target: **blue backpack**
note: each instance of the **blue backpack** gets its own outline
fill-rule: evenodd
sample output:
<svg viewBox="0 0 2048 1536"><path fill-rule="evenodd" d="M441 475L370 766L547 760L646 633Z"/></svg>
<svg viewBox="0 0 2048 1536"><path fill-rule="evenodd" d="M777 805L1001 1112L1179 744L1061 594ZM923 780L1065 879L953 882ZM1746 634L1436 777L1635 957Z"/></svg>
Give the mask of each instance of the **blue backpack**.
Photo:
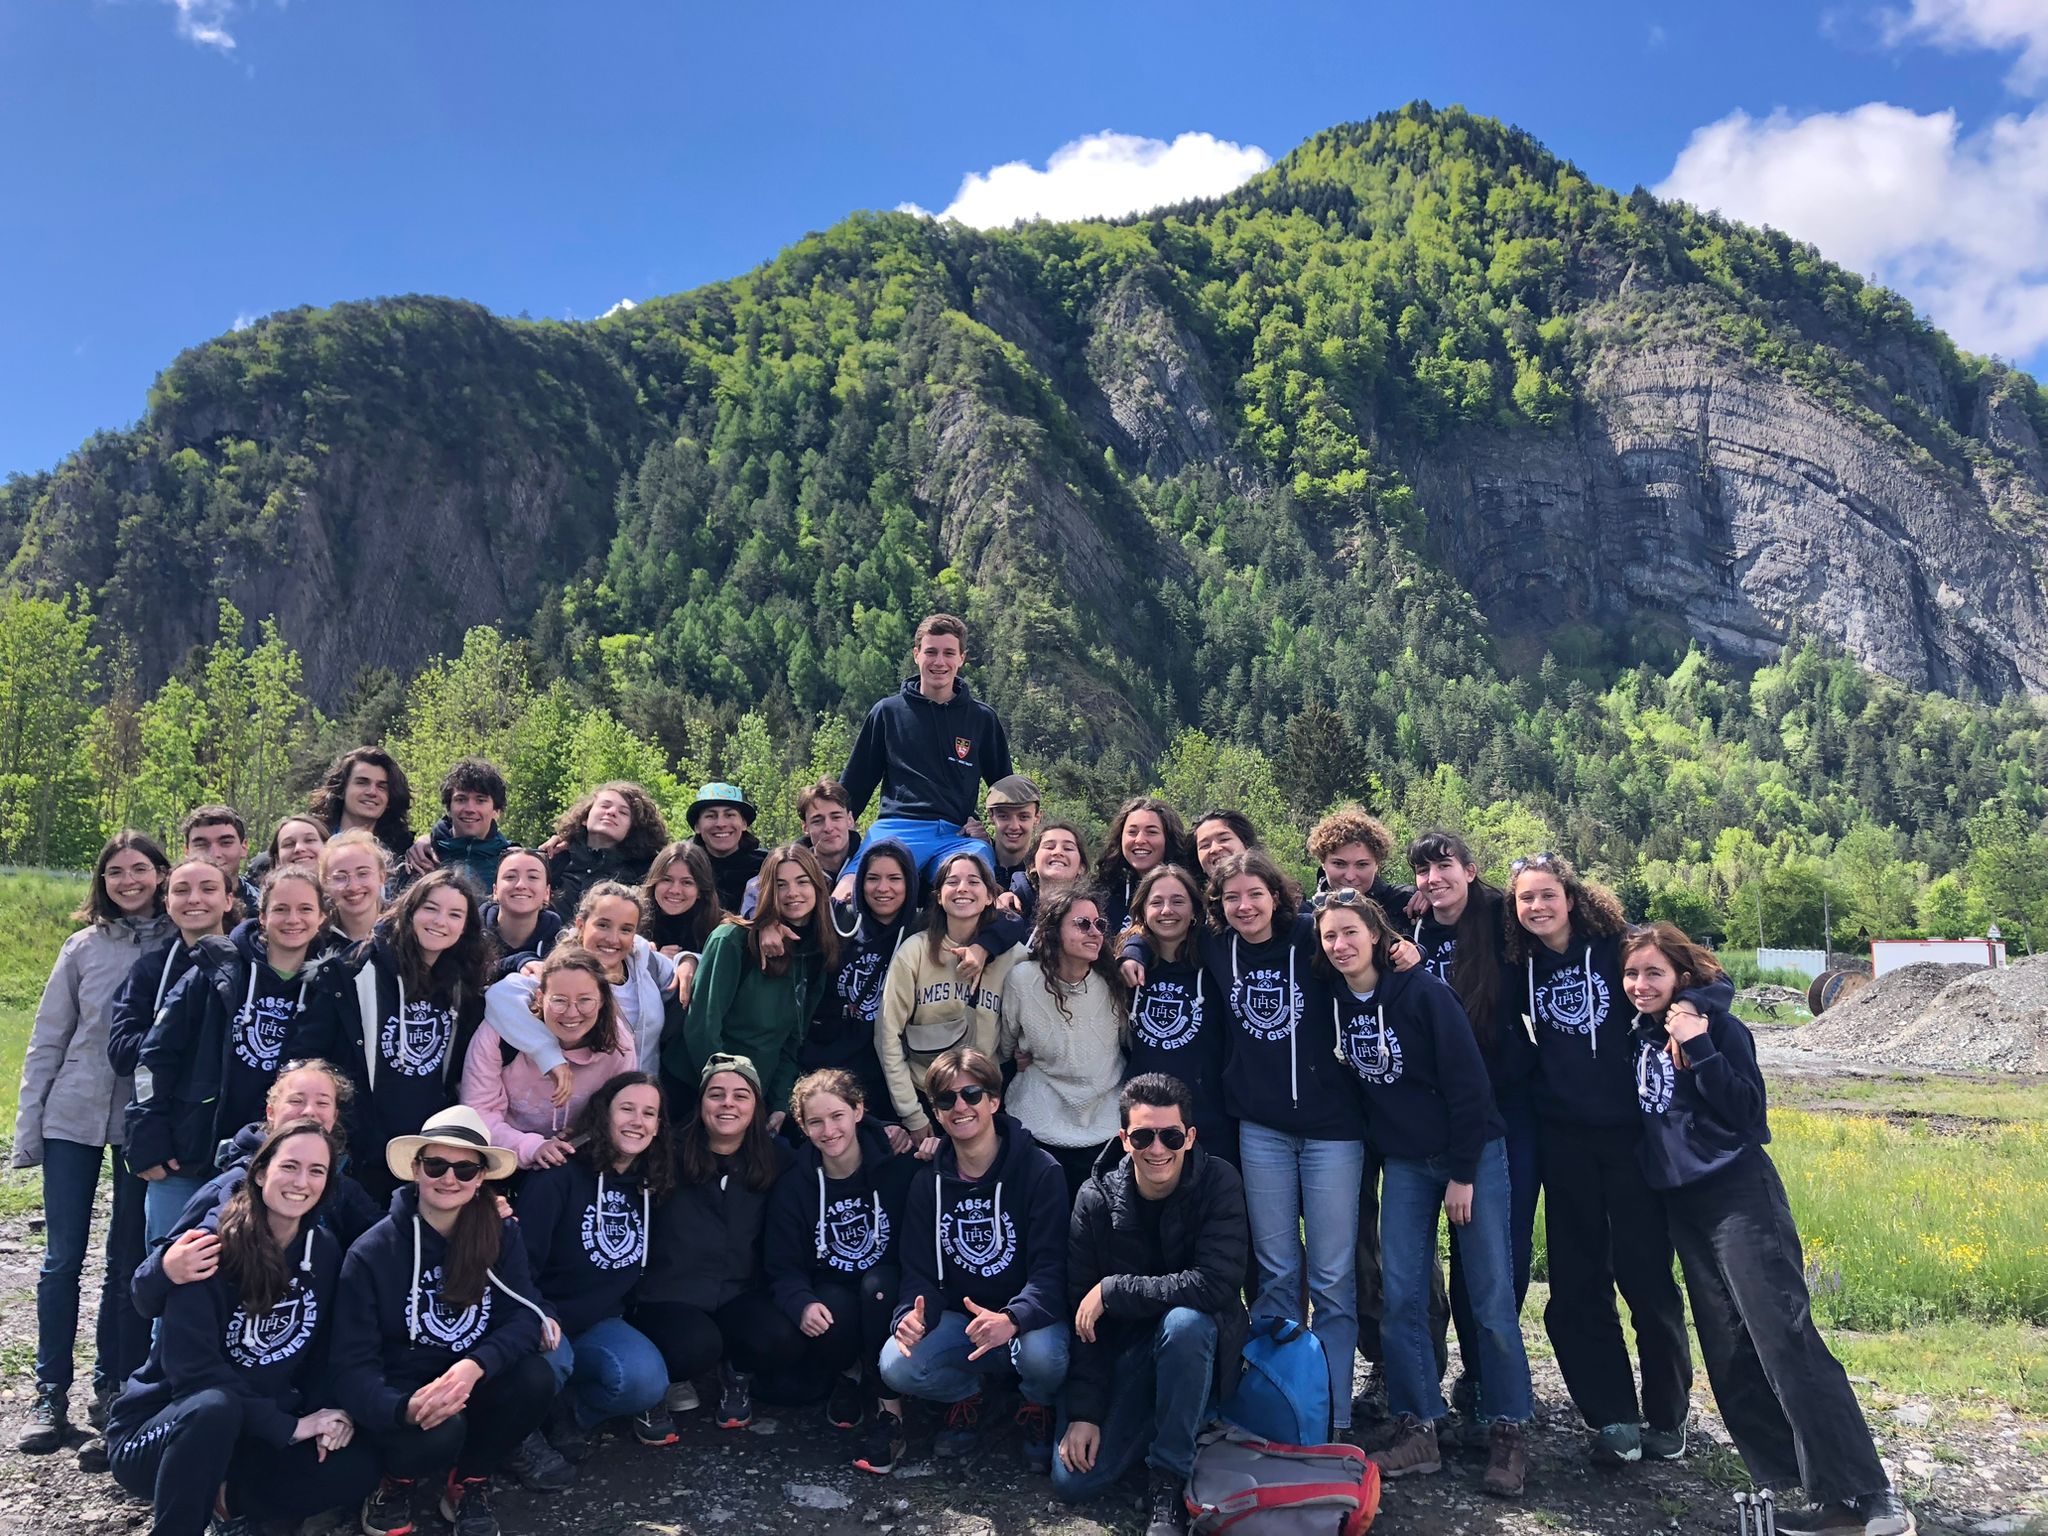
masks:
<svg viewBox="0 0 2048 1536"><path fill-rule="evenodd" d="M1287 1319L1255 1320L1243 1352L1243 1371L1237 1388L1221 1408L1222 1419L1259 1438L1289 1446L1319 1446L1329 1441L1333 1416L1325 1351L1317 1337L1301 1323Z"/></svg>

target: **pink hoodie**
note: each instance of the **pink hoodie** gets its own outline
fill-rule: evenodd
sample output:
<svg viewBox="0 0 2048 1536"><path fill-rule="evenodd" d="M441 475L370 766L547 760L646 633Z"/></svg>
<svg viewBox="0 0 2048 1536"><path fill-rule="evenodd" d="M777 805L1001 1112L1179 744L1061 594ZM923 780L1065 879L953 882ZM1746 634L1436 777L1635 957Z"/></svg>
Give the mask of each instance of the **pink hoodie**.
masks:
<svg viewBox="0 0 2048 1536"><path fill-rule="evenodd" d="M525 1053L516 1054L508 1065L504 1060L502 1037L488 1022L478 1026L464 1063L460 1099L479 1113L496 1144L516 1151L521 1168L534 1166L535 1153L553 1136L564 1133L585 1102L614 1075L636 1069L637 1055L631 1033L621 1030L618 1050L604 1054L577 1047L564 1053L574 1079L570 1099L559 1108L551 1103L552 1084Z"/></svg>

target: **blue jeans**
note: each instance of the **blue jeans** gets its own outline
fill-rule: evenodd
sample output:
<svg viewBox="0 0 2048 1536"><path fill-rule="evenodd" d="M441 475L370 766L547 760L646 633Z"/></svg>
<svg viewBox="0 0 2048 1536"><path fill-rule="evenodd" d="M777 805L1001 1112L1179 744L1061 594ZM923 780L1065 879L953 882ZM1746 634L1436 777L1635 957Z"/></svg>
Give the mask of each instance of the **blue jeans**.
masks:
<svg viewBox="0 0 2048 1536"><path fill-rule="evenodd" d="M1450 1176L1447 1158L1388 1158L1384 1164L1381 1197L1382 1284L1385 1301L1382 1334L1389 1410L1433 1423L1446 1415L1429 1329L1429 1265L1434 1262L1440 1211ZM1514 1297L1508 1169L1504 1140L1498 1137L1482 1147L1475 1172L1472 1220L1457 1231L1467 1291L1479 1331L1480 1412L1489 1419L1525 1422L1533 1415L1530 1380Z"/></svg>
<svg viewBox="0 0 2048 1536"><path fill-rule="evenodd" d="M886 838L900 842L909 850L922 877L928 881L937 862L948 854L962 850L976 852L992 869L995 861L993 847L989 842L964 836L957 824L935 819L881 816L869 829L863 839L864 846L872 846Z"/></svg>
<svg viewBox="0 0 2048 1536"><path fill-rule="evenodd" d="M145 1248L152 1246L169 1235L192 1197L212 1178L212 1172L200 1173L180 1171L169 1173L157 1180L144 1182L144 1234Z"/></svg>
<svg viewBox="0 0 2048 1536"><path fill-rule="evenodd" d="M1296 1136L1247 1120L1240 1125L1240 1157L1254 1258L1263 1283L1251 1312L1254 1320L1287 1319L1309 1323L1326 1354L1335 1429L1350 1426L1352 1356L1357 1338L1355 1251L1364 1150L1361 1141L1314 1140ZM1312 1317L1300 1317L1304 1266Z"/></svg>
<svg viewBox="0 0 2048 1536"><path fill-rule="evenodd" d="M1129 1344L1114 1361L1112 1384L1093 1468L1075 1473L1055 1454L1051 1470L1055 1492L1068 1501L1086 1500L1113 1485L1141 1456L1149 1466L1185 1481L1192 1471L1197 1435L1211 1414L1217 1334L1213 1318L1191 1309L1176 1307L1165 1313L1150 1331ZM1063 1440L1069 1421L1063 1413L1059 1431Z"/></svg>
<svg viewBox="0 0 2048 1536"><path fill-rule="evenodd" d="M52 1138L44 1143L42 1171L46 1248L36 1287L37 1349L35 1373L38 1384L69 1389L74 1379L73 1354L77 1333L81 1275L89 1243L93 1211L105 1148ZM129 1299L129 1283L144 1254L142 1182L131 1173L113 1150L112 1205L96 1326L95 1391L115 1391L142 1363L148 1351L148 1331Z"/></svg>
<svg viewBox="0 0 2048 1536"><path fill-rule="evenodd" d="M1534 1222L1541 1189L1540 1153L1534 1109L1525 1098L1502 1100L1498 1106L1507 1131L1505 1143L1510 1191L1510 1233L1513 1257L1514 1297L1518 1313L1526 1298L1531 1279ZM1451 1229L1448 1299L1460 1351L1462 1375L1477 1381L1481 1343L1465 1285L1460 1247L1460 1229Z"/></svg>
<svg viewBox="0 0 2048 1536"><path fill-rule="evenodd" d="M545 1357L553 1372L558 1390L568 1390L578 1424L587 1428L611 1418L636 1416L662 1401L669 1383L669 1369L659 1349L642 1333L618 1317L600 1320L572 1340L567 1336Z"/></svg>
<svg viewBox="0 0 2048 1536"><path fill-rule="evenodd" d="M1016 1335L1007 1349L993 1350L975 1360L967 1359L974 1347L967 1334L968 1316L948 1309L907 1357L892 1337L882 1345L879 1363L881 1378L891 1393L949 1405L979 1394L984 1376L1012 1370L1017 1374L1025 1401L1042 1406L1053 1406L1066 1376L1070 1343L1069 1325L1062 1321Z"/></svg>

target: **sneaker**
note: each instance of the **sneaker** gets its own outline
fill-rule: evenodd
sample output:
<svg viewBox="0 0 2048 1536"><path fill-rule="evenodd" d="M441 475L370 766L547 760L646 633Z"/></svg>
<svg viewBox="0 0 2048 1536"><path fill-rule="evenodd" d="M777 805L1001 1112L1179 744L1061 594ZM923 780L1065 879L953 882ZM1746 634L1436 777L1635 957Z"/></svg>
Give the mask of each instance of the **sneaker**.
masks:
<svg viewBox="0 0 2048 1536"><path fill-rule="evenodd" d="M1176 1475L1156 1468L1148 1468L1147 1521L1145 1536L1185 1536L1189 1526L1189 1514L1183 1489L1183 1480Z"/></svg>
<svg viewBox="0 0 2048 1536"><path fill-rule="evenodd" d="M663 1404L671 1414L693 1412L700 1408L700 1399L694 1381L685 1381L670 1383Z"/></svg>
<svg viewBox="0 0 2048 1536"><path fill-rule="evenodd" d="M39 1383L26 1425L17 1442L17 1448L24 1453L39 1455L53 1453L62 1447L69 1435L68 1392L66 1388Z"/></svg>
<svg viewBox="0 0 2048 1536"><path fill-rule="evenodd" d="M834 1377L827 1409L827 1421L835 1428L844 1430L857 1429L862 1422L866 1394L860 1379L841 1374Z"/></svg>
<svg viewBox="0 0 2048 1536"><path fill-rule="evenodd" d="M1383 1369L1379 1362L1371 1362L1364 1384L1353 1398L1353 1424L1364 1425L1376 1424L1386 1421L1390 1416L1387 1400Z"/></svg>
<svg viewBox="0 0 2048 1536"><path fill-rule="evenodd" d="M594 1448L590 1433L579 1423L568 1393L559 1394L550 1410L542 1431L536 1432L543 1436L547 1446L563 1460L573 1466L587 1460Z"/></svg>
<svg viewBox="0 0 2048 1536"><path fill-rule="evenodd" d="M1488 1463L1482 1482L1482 1490L1489 1495L1507 1498L1520 1497L1525 1490L1529 1461L1525 1428L1520 1424L1500 1419L1490 1426Z"/></svg>
<svg viewBox="0 0 2048 1536"><path fill-rule="evenodd" d="M489 1478L470 1478L458 1480L451 1470L448 1483L440 1501L440 1514L453 1528L453 1536L500 1536L500 1528L492 1504L491 1486Z"/></svg>
<svg viewBox="0 0 2048 1536"><path fill-rule="evenodd" d="M902 1419L895 1413L878 1407L864 1438L862 1448L853 1463L857 1468L878 1475L888 1475L905 1453L906 1444Z"/></svg>
<svg viewBox="0 0 2048 1536"><path fill-rule="evenodd" d="M1026 1401L1020 1403L1013 1420L1022 1428L1022 1456L1027 1465L1040 1472L1049 1472L1053 1449L1054 1411L1051 1407Z"/></svg>
<svg viewBox="0 0 2048 1536"><path fill-rule="evenodd" d="M207 1536L263 1536L264 1527L261 1522L247 1516L226 1516L216 1513L211 1517Z"/></svg>
<svg viewBox="0 0 2048 1536"><path fill-rule="evenodd" d="M969 1454L979 1440L979 1412L982 1405L982 1394L977 1394L947 1406L944 1423L934 1436L934 1454L943 1458L956 1458Z"/></svg>
<svg viewBox="0 0 2048 1536"><path fill-rule="evenodd" d="M577 1471L539 1429L528 1434L504 1464L505 1473L527 1489L537 1492L555 1492L568 1488L576 1479Z"/></svg>
<svg viewBox="0 0 2048 1536"><path fill-rule="evenodd" d="M1614 1468L1641 1461L1643 1452L1640 1427L1635 1424L1619 1423L1602 1427L1594 1437L1591 1449L1591 1458L1595 1465Z"/></svg>
<svg viewBox="0 0 2048 1536"><path fill-rule="evenodd" d="M1423 1423L1411 1415L1403 1415L1399 1421L1399 1433L1387 1448L1368 1453L1370 1458L1380 1469L1383 1479L1436 1473L1442 1467L1435 1425Z"/></svg>
<svg viewBox="0 0 2048 1536"><path fill-rule="evenodd" d="M1675 1460L1684 1456L1687 1444L1687 1425L1683 1422L1673 1430L1662 1430L1645 1425L1640 1434L1641 1453L1645 1460Z"/></svg>
<svg viewBox="0 0 2048 1536"><path fill-rule="evenodd" d="M727 1429L742 1429L752 1422L751 1379L748 1374L736 1371L723 1362L719 1367L720 1383L720 1397L717 1415L718 1426Z"/></svg>
<svg viewBox="0 0 2048 1536"><path fill-rule="evenodd" d="M1894 1489L1888 1487L1880 1491L1851 1500L1848 1507L1863 1520L1863 1536L1913 1536L1917 1529L1914 1516Z"/></svg>
<svg viewBox="0 0 2048 1536"><path fill-rule="evenodd" d="M639 1444L658 1447L674 1445L680 1440L673 1421L666 1407L658 1405L632 1419L632 1434Z"/></svg>
<svg viewBox="0 0 2048 1536"><path fill-rule="evenodd" d="M1799 1508L1782 1508L1776 1513L1774 1529L1782 1536L1861 1536L1865 1528L1864 1517L1849 1505L1841 1503L1811 1503Z"/></svg>
<svg viewBox="0 0 2048 1536"><path fill-rule="evenodd" d="M410 1536L414 1529L411 1507L414 1485L412 1480L383 1477L377 1490L364 1500L360 1518L360 1527L365 1536Z"/></svg>
<svg viewBox="0 0 2048 1536"><path fill-rule="evenodd" d="M109 1459L105 1436L96 1434L84 1442L78 1451L75 1460L79 1471L90 1474L106 1474L109 1470Z"/></svg>

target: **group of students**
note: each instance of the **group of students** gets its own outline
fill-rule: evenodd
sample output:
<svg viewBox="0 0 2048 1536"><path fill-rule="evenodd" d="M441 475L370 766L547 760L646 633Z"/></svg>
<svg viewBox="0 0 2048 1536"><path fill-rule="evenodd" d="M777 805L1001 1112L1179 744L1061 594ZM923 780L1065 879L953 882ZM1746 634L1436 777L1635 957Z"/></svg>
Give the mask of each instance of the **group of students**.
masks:
<svg viewBox="0 0 2048 1536"><path fill-rule="evenodd" d="M1023 1453L1073 1499L1147 1468L1151 1536L1181 1532L1198 1433L1230 1397L1252 1329L1305 1323L1324 1357L1334 1433L1364 1441L1386 1477L1437 1472L1449 1436L1484 1453L1487 1492L1522 1492L1533 1403L1520 1323L1539 1193L1546 1213L1549 1341L1602 1466L1684 1454L1692 1370L1676 1254L1722 1417L1758 1484L1807 1493L1780 1531L1910 1532L1847 1380L1810 1320L1796 1231L1769 1155L1763 1079L1715 959L1668 924L1627 926L1615 899L1553 852L1516 860L1505 891L1486 881L1458 836L1428 831L1405 849L1412 884L1389 881L1390 834L1359 807L1339 807L1309 834L1318 888L1305 895L1232 808L1194 821L1149 795L1121 806L1097 855L1012 766L1000 721L962 682L966 628L942 614L918 627L912 677L868 713L843 776L803 791L801 840L763 850L738 786L704 785L678 842L640 786L613 782L584 795L536 850L503 837L504 777L480 758L457 763L440 786L445 815L415 841L406 776L381 749L350 751L244 874L247 827L223 805L190 813L177 862L134 831L110 839L40 1005L23 1072L14 1165L43 1167L48 1249L38 1284L37 1396L20 1448L45 1454L66 1444L80 1280L101 1164L115 1154L85 1463L152 1501L164 1536L360 1505L365 1536L404 1536L427 1495L461 1536L496 1532L491 1478L563 1489L603 1425L663 1447L705 1384L716 1424L745 1427L755 1399L823 1402L858 1468L886 1474L905 1452L906 1398L938 1405L937 1455L975 1446L991 1379L1015 1378ZM1448 1284L1438 1262L1439 1212L1450 1221ZM1450 1327L1462 1372L1444 1395ZM1614 1293L1637 1333L1632 1363Z"/></svg>

